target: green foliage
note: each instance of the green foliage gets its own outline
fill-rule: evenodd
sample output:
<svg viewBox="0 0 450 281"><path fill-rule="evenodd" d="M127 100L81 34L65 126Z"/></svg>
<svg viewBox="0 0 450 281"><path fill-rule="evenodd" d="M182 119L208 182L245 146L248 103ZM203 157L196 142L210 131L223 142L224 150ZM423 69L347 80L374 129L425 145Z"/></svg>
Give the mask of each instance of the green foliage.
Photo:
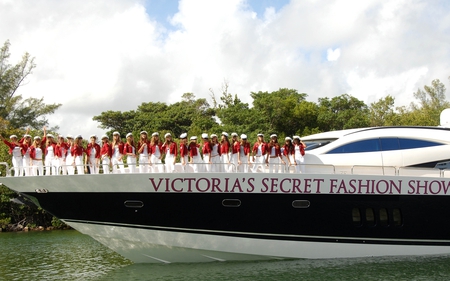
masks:
<svg viewBox="0 0 450 281"><path fill-rule="evenodd" d="M30 98L24 99L16 92L23 83L27 76L31 74L36 65L33 58L27 53L24 54L21 61L15 65L11 65L8 61L10 57L9 49L10 45L9 41L6 41L0 51L0 120L6 120L8 128L26 128L24 127L40 128L48 124L48 120L44 116L54 113L62 104L55 104L47 105L43 102L43 98Z"/></svg>

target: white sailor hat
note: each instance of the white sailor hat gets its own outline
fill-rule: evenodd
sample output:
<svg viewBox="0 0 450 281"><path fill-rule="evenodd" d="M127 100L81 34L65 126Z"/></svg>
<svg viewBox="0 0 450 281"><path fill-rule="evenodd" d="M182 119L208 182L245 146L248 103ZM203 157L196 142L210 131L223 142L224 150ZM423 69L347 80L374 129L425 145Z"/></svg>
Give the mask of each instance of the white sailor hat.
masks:
<svg viewBox="0 0 450 281"><path fill-rule="evenodd" d="M15 138L17 138L17 135L12 135L11 134L10 139Z"/></svg>
<svg viewBox="0 0 450 281"><path fill-rule="evenodd" d="M59 140L60 139L63 138L64 140L64 136L62 135L58 135Z"/></svg>
<svg viewBox="0 0 450 281"><path fill-rule="evenodd" d="M170 136L171 138L171 134L170 133L166 133L164 136L164 138L166 138Z"/></svg>
<svg viewBox="0 0 450 281"><path fill-rule="evenodd" d="M149 134L145 131L141 131L140 134L144 134L148 135Z"/></svg>
<svg viewBox="0 0 450 281"><path fill-rule="evenodd" d="M154 132L153 134L152 132L152 136L159 136L159 133L158 132Z"/></svg>
<svg viewBox="0 0 450 281"><path fill-rule="evenodd" d="M228 137L228 133L226 132L222 132L222 135L226 136L227 137Z"/></svg>
<svg viewBox="0 0 450 281"><path fill-rule="evenodd" d="M119 135L120 137L120 133L118 131L114 131L116 132L113 132L113 137L115 135Z"/></svg>
<svg viewBox="0 0 450 281"><path fill-rule="evenodd" d="M289 137L285 137L285 141L289 141L287 140L291 141L293 140Z"/></svg>
<svg viewBox="0 0 450 281"><path fill-rule="evenodd" d="M65 137L68 139L73 139L73 136L69 134Z"/></svg>
<svg viewBox="0 0 450 281"><path fill-rule="evenodd" d="M183 133L180 135L180 139L184 139L187 138L187 133Z"/></svg>
<svg viewBox="0 0 450 281"><path fill-rule="evenodd" d="M261 133L257 134L258 137L263 137L265 136Z"/></svg>
<svg viewBox="0 0 450 281"><path fill-rule="evenodd" d="M245 134L241 134L240 138L243 139L247 139L247 135Z"/></svg>
<svg viewBox="0 0 450 281"><path fill-rule="evenodd" d="M31 135L27 134L26 135L25 133L24 138L31 138Z"/></svg>
<svg viewBox="0 0 450 281"><path fill-rule="evenodd" d="M197 136L193 136L189 139L192 140L197 140Z"/></svg>
<svg viewBox="0 0 450 281"><path fill-rule="evenodd" d="M101 139L103 140L104 139L108 139L110 138L106 135L102 135Z"/></svg>
<svg viewBox="0 0 450 281"><path fill-rule="evenodd" d="M215 134L211 134L211 138L217 137L217 135Z"/></svg>
<svg viewBox="0 0 450 281"><path fill-rule="evenodd" d="M89 138L93 138L97 139L97 136L94 134L89 136L91 137Z"/></svg>
<svg viewBox="0 0 450 281"><path fill-rule="evenodd" d="M128 133L126 136L126 138L134 136L131 134L133 133Z"/></svg>
<svg viewBox="0 0 450 281"><path fill-rule="evenodd" d="M201 135L202 139L208 139L209 138L207 133L204 133Z"/></svg>
<svg viewBox="0 0 450 281"><path fill-rule="evenodd" d="M230 135L233 137L236 136L237 138L238 134L234 132Z"/></svg>
<svg viewBox="0 0 450 281"><path fill-rule="evenodd" d="M40 141L41 137L39 136L35 136L34 139L35 140L39 139Z"/></svg>
<svg viewBox="0 0 450 281"><path fill-rule="evenodd" d="M49 138L53 138L55 137L51 134L47 134L46 137Z"/></svg>
<svg viewBox="0 0 450 281"><path fill-rule="evenodd" d="M270 134L270 138L275 138L273 137L277 138L277 135L276 134L272 134L271 136Z"/></svg>
<svg viewBox="0 0 450 281"><path fill-rule="evenodd" d="M82 136L80 135L78 135L74 138L77 139L82 139Z"/></svg>
<svg viewBox="0 0 450 281"><path fill-rule="evenodd" d="M300 137L298 136L293 136L293 139L297 139L300 140Z"/></svg>

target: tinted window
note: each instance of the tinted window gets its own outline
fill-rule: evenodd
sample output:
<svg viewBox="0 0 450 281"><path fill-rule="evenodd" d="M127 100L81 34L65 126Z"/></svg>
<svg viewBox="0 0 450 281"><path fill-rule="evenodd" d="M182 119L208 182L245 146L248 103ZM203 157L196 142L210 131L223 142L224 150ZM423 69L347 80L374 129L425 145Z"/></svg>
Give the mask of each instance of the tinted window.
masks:
<svg viewBox="0 0 450 281"><path fill-rule="evenodd" d="M423 140L411 139L407 139L399 138L399 143L400 149L409 149L418 148L429 147L441 145L443 144L439 143Z"/></svg>
<svg viewBox="0 0 450 281"><path fill-rule="evenodd" d="M398 138L380 138L381 146L382 150L385 151L394 150L398 150L399 148L399 143Z"/></svg>
<svg viewBox="0 0 450 281"><path fill-rule="evenodd" d="M345 153L352 153L367 152L371 152L380 151L380 145L378 137L377 139L371 139L359 141L347 144L344 145L336 148L328 152L328 154Z"/></svg>

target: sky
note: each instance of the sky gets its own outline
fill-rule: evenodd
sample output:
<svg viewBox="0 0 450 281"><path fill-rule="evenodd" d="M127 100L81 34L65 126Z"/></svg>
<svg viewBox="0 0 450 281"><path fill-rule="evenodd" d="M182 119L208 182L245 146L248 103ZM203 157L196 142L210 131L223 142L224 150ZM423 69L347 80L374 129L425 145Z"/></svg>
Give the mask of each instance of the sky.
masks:
<svg viewBox="0 0 450 281"><path fill-rule="evenodd" d="M307 93L307 101L316 102L321 98L350 94L369 105L389 95L395 97L395 106L407 105L414 100L413 93L437 78L450 90L450 2L446 0L340 0L216 0L103 0L89 1L67 0L0 0L0 44L10 40L11 64L17 63L26 51L34 57L37 66L17 93L25 97L44 97L44 103L61 103L62 107L49 117L50 126L60 126L59 134L103 135L104 131L91 118L107 110L122 111L134 110L144 102L164 102L169 104L179 102L183 93L192 92L198 98L206 98L210 101L210 88L219 96L224 82L228 83L228 91L251 105L250 92L275 91L281 88L295 89L300 93Z"/></svg>

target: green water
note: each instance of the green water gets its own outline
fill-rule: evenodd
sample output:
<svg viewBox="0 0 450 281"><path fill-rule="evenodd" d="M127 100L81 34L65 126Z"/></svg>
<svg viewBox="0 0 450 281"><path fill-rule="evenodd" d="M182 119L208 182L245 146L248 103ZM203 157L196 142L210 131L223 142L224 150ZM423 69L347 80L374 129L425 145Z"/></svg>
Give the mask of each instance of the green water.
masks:
<svg viewBox="0 0 450 281"><path fill-rule="evenodd" d="M450 256L406 257L396 257L349 259L311 260L292 260L253 262L219 262L196 264L133 264L89 237L74 231L48 231L46 232L11 233L0 233L0 280L181 280L329 280L450 280Z"/></svg>

